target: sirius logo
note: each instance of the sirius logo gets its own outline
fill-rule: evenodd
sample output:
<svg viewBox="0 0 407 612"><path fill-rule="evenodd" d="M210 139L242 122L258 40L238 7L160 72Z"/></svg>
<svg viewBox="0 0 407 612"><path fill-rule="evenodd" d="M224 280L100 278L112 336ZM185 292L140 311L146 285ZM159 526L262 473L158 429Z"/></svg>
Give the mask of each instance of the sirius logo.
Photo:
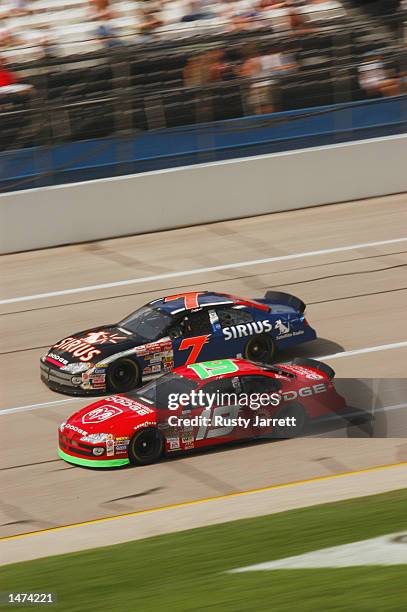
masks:
<svg viewBox="0 0 407 612"><path fill-rule="evenodd" d="M264 320L265 321L252 322L224 328L223 333L226 341L233 339L236 339L266 332L272 332L272 325L270 321Z"/></svg>

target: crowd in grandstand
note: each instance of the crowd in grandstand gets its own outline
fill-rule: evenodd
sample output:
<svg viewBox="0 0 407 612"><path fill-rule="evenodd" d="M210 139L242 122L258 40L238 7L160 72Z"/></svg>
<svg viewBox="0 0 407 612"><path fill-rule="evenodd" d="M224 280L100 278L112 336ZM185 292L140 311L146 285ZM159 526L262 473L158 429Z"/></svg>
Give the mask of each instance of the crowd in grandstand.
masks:
<svg viewBox="0 0 407 612"><path fill-rule="evenodd" d="M357 19L351 14L354 8L365 3L354 0L195 0L4 0L0 5L0 119L8 123L7 111L16 123L22 125L18 119L27 106L32 93L37 93L37 108L47 99L60 108L55 126L67 126L68 138L90 138L114 132L118 124L138 129L151 129L315 106L362 99L398 95L406 92L407 70L400 58L407 43L400 32L394 37L393 22L386 23L384 30L370 31L364 25L363 10ZM390 13L389 6L401 16L407 8L407 0L397 3L376 2L369 14ZM31 115L26 115L28 128L19 132L23 145L36 143ZM4 132L1 149L12 139ZM115 96L126 101L117 105Z"/></svg>
<svg viewBox="0 0 407 612"><path fill-rule="evenodd" d="M127 43L129 38L143 40L153 37L163 38L170 37L174 38L191 35L199 31L206 30L213 32L236 32L257 29L269 25L276 31L309 31L317 27L318 20L323 15L330 19L344 15L344 9L338 0L143 0L139 1L119 0L63 0L59 2L52 0L7 0L0 6L0 48L7 49L26 46L57 45L61 51L77 42L87 41L89 45L83 45L84 51L92 43L110 45Z"/></svg>

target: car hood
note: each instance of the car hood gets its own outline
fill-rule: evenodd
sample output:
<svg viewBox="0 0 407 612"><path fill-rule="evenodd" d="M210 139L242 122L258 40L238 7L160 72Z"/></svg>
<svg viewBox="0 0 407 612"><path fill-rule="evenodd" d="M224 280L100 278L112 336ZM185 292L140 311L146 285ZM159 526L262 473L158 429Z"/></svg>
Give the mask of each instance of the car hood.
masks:
<svg viewBox="0 0 407 612"><path fill-rule="evenodd" d="M71 432L83 436L103 433L112 435L112 437L122 436L131 437L135 430L143 426L152 426L156 424L156 409L140 402L121 395L116 396L111 396L93 403L71 415L63 425L61 431Z"/></svg>
<svg viewBox="0 0 407 612"><path fill-rule="evenodd" d="M55 365L62 367L72 363L96 363L114 354L145 343L145 340L136 334L115 325L107 325L82 331L73 334L61 340L51 347L46 356L46 360Z"/></svg>

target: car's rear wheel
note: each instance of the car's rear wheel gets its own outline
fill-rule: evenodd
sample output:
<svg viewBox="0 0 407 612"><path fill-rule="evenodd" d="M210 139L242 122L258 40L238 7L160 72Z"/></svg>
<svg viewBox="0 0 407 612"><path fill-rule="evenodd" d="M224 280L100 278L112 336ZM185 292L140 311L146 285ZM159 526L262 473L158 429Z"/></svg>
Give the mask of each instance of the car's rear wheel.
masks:
<svg viewBox="0 0 407 612"><path fill-rule="evenodd" d="M254 336L247 342L244 352L244 357L249 360L262 363L271 363L274 357L276 351L276 347L271 337L263 334Z"/></svg>
<svg viewBox="0 0 407 612"><path fill-rule="evenodd" d="M147 465L158 461L162 454L164 449L164 440L162 435L156 428L149 428L138 431L133 437L130 442L128 450L129 459L132 464L139 465Z"/></svg>
<svg viewBox="0 0 407 612"><path fill-rule="evenodd" d="M347 436L350 438L370 438L374 437L375 419L374 415L366 413L366 414L355 417L350 420L347 429Z"/></svg>
<svg viewBox="0 0 407 612"><path fill-rule="evenodd" d="M120 392L126 392L138 386L141 382L141 378L140 369L136 362L127 358L122 358L111 364L107 373L107 384L109 391Z"/></svg>
<svg viewBox="0 0 407 612"><path fill-rule="evenodd" d="M293 403L285 407L277 414L275 418L282 418L286 419L291 417L295 420L286 421L286 425L278 425L273 428L273 437L285 439L299 437L303 432L307 422L307 415L305 410L302 405ZM287 423L292 423L291 425Z"/></svg>

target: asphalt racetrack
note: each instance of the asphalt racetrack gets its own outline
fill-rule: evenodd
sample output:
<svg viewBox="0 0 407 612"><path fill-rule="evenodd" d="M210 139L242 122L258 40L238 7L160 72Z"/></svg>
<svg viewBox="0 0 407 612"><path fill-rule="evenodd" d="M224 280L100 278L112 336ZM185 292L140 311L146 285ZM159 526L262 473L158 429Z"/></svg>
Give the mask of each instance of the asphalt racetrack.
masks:
<svg viewBox="0 0 407 612"><path fill-rule="evenodd" d="M2 293L0 301L1 374L0 415L0 529L2 537L222 495L407 461L407 396L400 380L407 374L407 195L395 196L289 212L113 240L2 256ZM71 466L56 457L57 427L70 413L92 400L74 399L51 392L39 380L39 359L48 346L78 330L115 321L154 298L180 290L211 289L257 298L273 287L300 296L307 304L307 317L321 339L281 356L285 360L297 355L321 357L336 370L338 377L399 379L380 388L376 438L355 437L345 427L329 434L320 431L298 440L247 443L168 459L148 467L100 471ZM376 476L386 478L386 469Z"/></svg>

